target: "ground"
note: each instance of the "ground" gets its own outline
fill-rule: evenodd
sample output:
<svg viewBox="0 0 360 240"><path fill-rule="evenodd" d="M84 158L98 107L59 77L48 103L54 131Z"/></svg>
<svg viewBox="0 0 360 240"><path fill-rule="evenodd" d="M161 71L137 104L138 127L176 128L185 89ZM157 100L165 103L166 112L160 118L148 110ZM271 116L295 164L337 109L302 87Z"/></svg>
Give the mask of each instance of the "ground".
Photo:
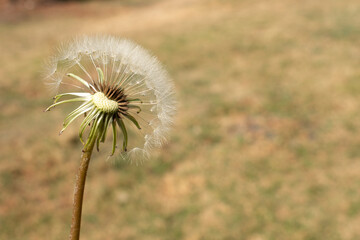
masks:
<svg viewBox="0 0 360 240"><path fill-rule="evenodd" d="M73 107L58 108L48 113L42 111L52 102L51 95L42 82L42 64L60 43L80 34L111 34L131 39L149 49L167 68L175 83L179 108L168 144L154 154L151 159L138 166L119 160L108 160L106 151L95 154L90 166L83 210L82 239L209 240L275 240L302 239L353 240L360 239L360 38L360 3L355 0L336 1L256 0L128 0L70 3L42 6L27 11L15 17L2 15L0 25L0 239L14 240L67 239L71 216L73 185L82 147L77 137L78 128L74 124L58 137L64 115Z"/></svg>

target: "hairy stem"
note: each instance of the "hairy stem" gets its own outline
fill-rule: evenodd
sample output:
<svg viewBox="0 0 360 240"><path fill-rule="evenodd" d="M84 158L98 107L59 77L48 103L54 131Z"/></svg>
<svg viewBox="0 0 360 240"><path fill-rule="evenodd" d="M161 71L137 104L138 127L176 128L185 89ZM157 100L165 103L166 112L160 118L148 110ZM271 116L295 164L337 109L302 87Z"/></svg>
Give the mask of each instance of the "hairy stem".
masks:
<svg viewBox="0 0 360 240"><path fill-rule="evenodd" d="M83 197L85 186L87 172L90 161L91 155L92 154L96 138L91 138L89 144L85 145L84 149L82 151L81 162L77 174L75 181L74 195L73 206L72 221L70 234L69 239L72 240L79 240L80 235L81 219L82 209Z"/></svg>

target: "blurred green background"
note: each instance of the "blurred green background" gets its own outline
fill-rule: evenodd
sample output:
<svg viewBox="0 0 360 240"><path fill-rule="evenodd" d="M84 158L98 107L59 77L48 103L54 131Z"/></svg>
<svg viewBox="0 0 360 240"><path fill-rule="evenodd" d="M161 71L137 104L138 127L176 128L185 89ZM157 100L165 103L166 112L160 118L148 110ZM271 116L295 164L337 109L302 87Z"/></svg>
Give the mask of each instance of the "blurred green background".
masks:
<svg viewBox="0 0 360 240"><path fill-rule="evenodd" d="M3 0L0 5L0 239L24 240L52 239L67 239L70 225L74 177L78 166L82 147L77 137L78 128L74 125L69 127L62 136L58 136L64 116L72 108L59 108L49 113L42 112L52 101L51 96L42 82L42 63L61 42L80 34L104 33L129 38L149 49L166 67L175 81L179 108L169 143L153 155L152 159L139 166L119 160L106 161L108 152L95 153L88 173L82 224L82 239L209 240L283 240L296 239L360 240L360 2L356 0L271 0L125 0L119 1L51 2L17 1L14 6Z"/></svg>

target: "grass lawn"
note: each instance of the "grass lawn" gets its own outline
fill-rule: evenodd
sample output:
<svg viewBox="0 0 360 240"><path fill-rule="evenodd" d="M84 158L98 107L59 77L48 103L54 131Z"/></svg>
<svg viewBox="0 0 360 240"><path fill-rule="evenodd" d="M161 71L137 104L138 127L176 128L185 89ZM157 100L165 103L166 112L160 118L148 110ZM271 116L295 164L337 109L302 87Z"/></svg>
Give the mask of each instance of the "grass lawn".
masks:
<svg viewBox="0 0 360 240"><path fill-rule="evenodd" d="M82 148L75 123L59 137L62 121L73 106L62 107L47 113L42 112L52 101L51 96L42 82L42 63L60 43L80 34L109 34L129 38L149 49L165 65L175 82L179 109L169 143L153 155L151 160L138 167L118 159L106 160L111 147L110 141L104 151L95 154L90 166L85 193L81 237L85 240L111 239L178 240L360 240L360 2L356 0L301 1L295 0L127 0L97 2L65 3L36 8L15 19L2 19L0 25L0 239L27 240L49 239L62 240L67 238L70 227L73 186Z"/></svg>

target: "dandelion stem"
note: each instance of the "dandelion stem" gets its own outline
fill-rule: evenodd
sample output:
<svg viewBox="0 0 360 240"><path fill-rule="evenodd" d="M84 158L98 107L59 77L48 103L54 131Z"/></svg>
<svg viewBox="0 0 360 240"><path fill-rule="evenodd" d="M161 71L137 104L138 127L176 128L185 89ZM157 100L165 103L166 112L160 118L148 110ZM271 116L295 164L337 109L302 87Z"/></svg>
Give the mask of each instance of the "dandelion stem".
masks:
<svg viewBox="0 0 360 240"><path fill-rule="evenodd" d="M85 145L81 158L81 162L79 167L75 181L74 197L73 204L73 209L71 229L69 239L72 240L79 240L80 235L81 219L82 209L83 197L86 179L87 172L90 161L91 155L92 154L96 138L89 138L89 144Z"/></svg>

